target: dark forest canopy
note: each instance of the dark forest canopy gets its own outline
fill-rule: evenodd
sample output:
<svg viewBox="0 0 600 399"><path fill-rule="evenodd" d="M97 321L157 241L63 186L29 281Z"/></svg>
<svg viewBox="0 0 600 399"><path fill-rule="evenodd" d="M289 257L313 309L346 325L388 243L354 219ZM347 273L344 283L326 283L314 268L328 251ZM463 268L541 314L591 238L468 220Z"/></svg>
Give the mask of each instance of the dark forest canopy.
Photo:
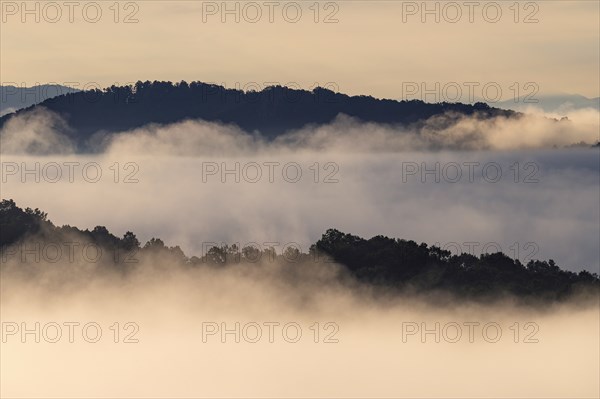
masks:
<svg viewBox="0 0 600 399"><path fill-rule="evenodd" d="M239 248L235 245L210 248L201 258L194 256L188 258L178 246L168 248L161 239L153 238L142 246L134 234L129 231L121 238L115 236L102 226L98 226L91 230L82 230L69 226L57 227L48 220L46 214L38 209L21 209L11 200L3 200L0 204L0 245L3 263L11 260L25 263L31 261L32 254L24 254L18 248L26 244L30 251L33 243L61 243L77 237L80 242L92 243L111 255L108 262L103 262L100 266L126 274L144 263L144 259L150 258L171 265L179 265L183 267L226 267L233 264L252 266L267 259L284 263L287 268L301 267L308 262L325 264L333 261L343 266L345 274L354 281L369 285L420 293L443 292L470 299L492 299L506 294L519 298L549 301L563 300L582 293L598 293L600 282L598 275L587 271L576 273L562 269L552 261L531 260L526 265L502 253L484 254L478 257L465 253L454 255L438 247L412 241L378 236L366 239L330 228L311 248L308 254L302 253L297 248L288 247L279 255L272 248L263 250L253 247Z"/></svg>
<svg viewBox="0 0 600 399"><path fill-rule="evenodd" d="M467 104L457 103L426 103L420 100L402 101L374 98L370 96L350 96L319 87L310 91L279 86L269 86L260 91L246 91L200 82L184 82L176 83L160 81L139 81L134 85L112 86L103 90L94 89L61 95L44 101L39 104L0 118L0 129L10 119L38 107L43 107L60 115L69 124L71 137L83 151L93 135L105 132L119 132L141 127L150 123L168 124L190 119L199 119L236 125L250 133L258 132L267 138L273 138L292 130L313 124L317 125L329 123L341 113L368 122L407 126L423 122L433 116L447 114L488 118L497 116L518 117L520 113L490 107L484 103Z"/></svg>

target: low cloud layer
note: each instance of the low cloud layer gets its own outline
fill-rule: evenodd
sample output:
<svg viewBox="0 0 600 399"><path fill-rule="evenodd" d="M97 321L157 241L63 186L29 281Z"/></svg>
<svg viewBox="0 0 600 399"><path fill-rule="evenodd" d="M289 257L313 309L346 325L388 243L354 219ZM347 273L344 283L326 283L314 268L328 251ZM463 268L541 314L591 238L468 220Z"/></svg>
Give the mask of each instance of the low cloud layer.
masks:
<svg viewBox="0 0 600 399"><path fill-rule="evenodd" d="M0 395L11 397L150 397L598 397L598 306L580 307L573 303L545 308L526 308L507 303L479 305L446 301L442 307L422 298L392 297L347 284L336 265L289 270L289 264L267 263L252 269L235 266L224 270L206 267L184 271L157 258L140 263L138 271L127 278L98 272L98 264L3 263L0 295L3 334ZM582 118L573 121L576 130L542 119L480 121L465 119L440 135L433 120L417 135L340 117L330 125L304 129L270 143L230 126L190 121L174 125L150 127L105 138L101 154L77 154L60 137L62 123L44 114L7 126L2 133L2 198L13 198L19 206L43 209L55 224L91 228L102 224L118 236L133 230L141 242L160 236L168 246L180 245L187 255L202 255L209 245L254 243L281 251L286 244L295 243L304 251L329 227L367 237L380 234L439 245L453 252L504 252L523 261L553 258L563 269L598 271L600 230L598 148L550 149L593 138ZM34 343L35 334L22 335L23 328L34 329L39 322L40 343ZM58 324L62 335L58 343L52 342ZM256 324L261 328L261 339L254 343ZM268 338L269 325L274 327L273 343ZM73 342L69 342L69 324L74 328ZM455 342L457 325L462 335Z"/></svg>
<svg viewBox="0 0 600 399"><path fill-rule="evenodd" d="M526 397L598 397L598 305L581 307L574 303L539 308L520 307L509 303L481 304L447 302L432 304L417 298L378 295L340 283L335 265L295 269L300 280L289 279L291 264L261 263L250 267L179 269L176 265L148 261L128 278L73 269L68 264L40 263L29 265L25 274L22 265L4 264L0 307L2 311L2 395L9 397L250 397Z"/></svg>
<svg viewBox="0 0 600 399"><path fill-rule="evenodd" d="M15 151L25 141L43 127L57 134L61 124L41 115L31 116L32 123L17 126L17 120L7 127L2 135L3 198L13 198L19 206L40 207L56 223L88 228L103 225L118 234L133 230L142 241L159 236L169 245L180 245L187 255L202 255L208 243L275 243L281 248L285 243L296 242L305 252L329 227L366 237L379 234L436 244L455 252L470 252L476 255L499 250L526 263L532 259L553 259L562 267L577 271L584 269L597 272L600 266L597 250L599 223L598 148L559 148L580 141L593 142L592 130L598 127L591 114L586 113L570 122L557 122L535 117L512 120L460 120L454 127L442 132L435 131L433 119L418 133L400 133L391 128L361 123L341 116L333 124L298 131L270 142L230 126L190 121L167 126L152 126L104 138L104 152L92 155L73 154L70 146L63 147L60 155L39 155ZM36 148L51 148L60 141L53 140Z"/></svg>
<svg viewBox="0 0 600 399"><path fill-rule="evenodd" d="M66 133L69 129L67 123L59 115L47 111L42 108L37 108L12 119L4 126L0 132L1 147L0 153L5 154L34 154L38 155L51 154L68 154L74 152L75 147Z"/></svg>
<svg viewBox="0 0 600 399"><path fill-rule="evenodd" d="M315 151L391 152L441 150L509 150L550 148L577 145L592 145L599 141L599 111L591 109L576 110L569 113L568 120L557 121L562 115L545 114L535 109L529 109L530 113L518 118L497 117L484 119L454 115L442 115L434 117L417 127L397 127L363 122L341 114L330 124L311 126L282 135L272 142L267 142L257 133L245 132L234 126L201 121L187 121L166 126L151 125L128 132L105 132L100 136L94 138L95 145L100 151L112 153L202 156L253 154L276 150L281 152L302 150ZM66 122L56 115L41 108L12 119L1 132L3 154L61 154L73 152L75 147L69 138L70 132Z"/></svg>

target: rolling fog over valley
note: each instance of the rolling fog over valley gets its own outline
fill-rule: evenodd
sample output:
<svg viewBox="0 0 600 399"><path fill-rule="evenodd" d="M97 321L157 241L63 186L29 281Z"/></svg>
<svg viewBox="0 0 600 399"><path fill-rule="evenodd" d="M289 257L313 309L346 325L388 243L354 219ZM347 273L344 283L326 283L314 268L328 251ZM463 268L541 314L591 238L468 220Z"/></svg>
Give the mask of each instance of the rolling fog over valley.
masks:
<svg viewBox="0 0 600 399"><path fill-rule="evenodd" d="M182 1L42 2L1 0L0 5L0 398L387 398L600 398L600 2L581 0L482 2L426 1Z"/></svg>
<svg viewBox="0 0 600 399"><path fill-rule="evenodd" d="M569 139L543 129L556 123L536 118L540 134L525 147L519 135L495 148L498 135L530 123L529 119L511 127L467 119L442 129L431 127L419 131L361 122L341 115L331 124L304 128L269 141L230 125L193 121L105 135L99 154L81 154L54 122L58 117L44 112L2 131L2 195L22 207L40 208L56 226L68 225L92 231L91 236L75 232L55 238L43 228L3 249L2 299L3 329L3 379L13 382L2 394L85 396L89 389L104 396L235 396L279 397L308 376L313 383L295 389L299 396L415 397L479 396L491 390L505 397L521 395L594 397L599 392L593 376L600 370L593 353L598 350L597 274L591 288L583 288L584 277L565 291L549 281L523 297L494 278L469 286L432 284L426 272L403 283L382 280L365 259L350 267L342 253L317 254L331 228L369 238L380 235L422 242L449 252L447 256L482 258L499 251L527 266L533 284L537 260L551 259L567 272L598 272L599 213L597 205L599 185L598 148L567 144L591 138L588 124L575 122ZM103 231L103 226L125 242L139 242L139 247L104 247ZM28 371L39 383L25 390L18 389L26 364L37 363L36 371ZM66 374L46 373L59 352L66 362ZM107 384L84 377L101 371L111 366ZM414 261L401 248L399 268L409 267ZM150 377L154 381L137 387L126 382ZM568 355L570 361L557 369L554 358ZM67 384L66 375L79 377L86 384ZM510 385L491 377L502 373L514 382ZM547 375L556 373L565 377L548 383ZM278 376L268 384L261 383L265 374ZM425 383L435 374L436 386ZM78 367L96 358L84 371ZM382 261L374 251L373 265Z"/></svg>
<svg viewBox="0 0 600 399"><path fill-rule="evenodd" d="M45 210L56 223L88 228L102 225L119 234L133 229L144 241L158 236L169 245L179 245L190 255L203 255L209 244L277 243L282 251L285 243L296 243L304 250L329 227L369 237L379 234L438 244L456 254L466 252L477 256L486 252L503 252L526 262L533 259L553 259L570 270L597 270L600 212L595 205L599 189L598 148L567 146L573 142L590 141L599 123L587 114L568 123L569 131L554 121L534 116L512 121L503 119L491 122L463 119L446 128L434 129L434 121L427 122L428 128L419 131L361 122L341 115L331 124L298 130L269 141L230 125L191 121L106 135L100 155L76 154L67 136L52 123L59 117L45 111L3 128L2 197L14 199L19 205ZM525 128L539 135L527 146L517 133ZM41 189L47 194L39 197L34 194Z"/></svg>

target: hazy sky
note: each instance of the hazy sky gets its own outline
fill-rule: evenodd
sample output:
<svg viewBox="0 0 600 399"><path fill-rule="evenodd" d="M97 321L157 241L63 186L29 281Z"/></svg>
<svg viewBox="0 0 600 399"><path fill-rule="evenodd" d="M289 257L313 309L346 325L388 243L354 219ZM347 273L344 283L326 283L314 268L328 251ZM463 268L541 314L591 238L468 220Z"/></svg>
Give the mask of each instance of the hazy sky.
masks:
<svg viewBox="0 0 600 399"><path fill-rule="evenodd" d="M0 82L22 84L78 82L82 86L93 81L102 86L141 80L198 80L248 88L255 82L262 86L270 82L285 84L294 82L304 88L331 82L342 92L392 98L424 98L422 88L409 96L407 84L425 82L431 90L438 81L441 88L433 91L441 97L445 83L456 82L463 92L456 94L456 85L447 86L446 95L468 102L469 86L473 81L473 97L495 99L498 87L502 99L515 97L517 85L521 96L534 93L578 93L590 97L599 96L599 3L595 1L545 1L516 3L511 1L479 2L471 8L463 2L427 2L432 14L424 14L422 2L337 1L329 2L277 2L271 9L262 2L228 2L227 7L234 13L223 15L222 2L180 1L150 1L120 2L118 16L113 1L81 2L71 10L60 1L51 7L45 3L1 1ZM434 93L425 98L436 101ZM33 12L26 14L23 4ZM135 23L123 23L128 17ZM487 83L489 92L481 91Z"/></svg>

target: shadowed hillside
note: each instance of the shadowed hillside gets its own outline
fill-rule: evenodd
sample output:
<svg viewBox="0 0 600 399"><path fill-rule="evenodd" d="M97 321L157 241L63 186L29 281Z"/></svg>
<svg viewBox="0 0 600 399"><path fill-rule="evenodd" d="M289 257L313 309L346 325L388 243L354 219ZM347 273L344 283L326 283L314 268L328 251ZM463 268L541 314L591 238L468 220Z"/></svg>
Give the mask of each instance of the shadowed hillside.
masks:
<svg viewBox="0 0 600 399"><path fill-rule="evenodd" d="M482 102L471 105L457 103L441 103L431 104L416 100L408 101L382 100L367 96L350 96L321 88L310 91L293 89L280 86L269 87L259 92L253 91L247 92L199 82L147 82L138 82L133 86L113 86L102 91L93 90L67 94L53 98L0 119L0 129L12 117L41 106L62 116L72 129L70 136L83 148L88 139L97 133L124 131L143 126L150 123L167 124L189 119L200 119L234 124L249 132L259 132L268 138L273 138L290 130L297 129L309 124L324 124L330 122L339 114L344 114L369 122L398 125L409 125L424 121L433 116L447 113L453 115L472 115L482 118L498 116L518 116L517 112L492 108Z"/></svg>

